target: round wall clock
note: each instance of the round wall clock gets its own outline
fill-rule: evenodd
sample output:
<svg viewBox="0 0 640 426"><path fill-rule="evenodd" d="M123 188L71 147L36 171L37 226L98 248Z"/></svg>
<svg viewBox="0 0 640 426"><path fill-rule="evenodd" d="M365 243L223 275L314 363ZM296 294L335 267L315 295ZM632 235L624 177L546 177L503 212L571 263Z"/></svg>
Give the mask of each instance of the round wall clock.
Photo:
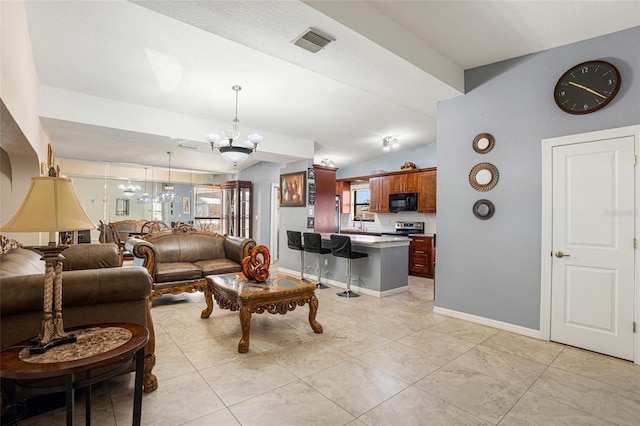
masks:
<svg viewBox="0 0 640 426"><path fill-rule="evenodd" d="M620 87L621 79L618 69L610 63L598 60L593 60L576 65L564 73L557 82L554 91L554 99L559 108L570 114L587 114L601 109L611 102L618 92Z"/></svg>

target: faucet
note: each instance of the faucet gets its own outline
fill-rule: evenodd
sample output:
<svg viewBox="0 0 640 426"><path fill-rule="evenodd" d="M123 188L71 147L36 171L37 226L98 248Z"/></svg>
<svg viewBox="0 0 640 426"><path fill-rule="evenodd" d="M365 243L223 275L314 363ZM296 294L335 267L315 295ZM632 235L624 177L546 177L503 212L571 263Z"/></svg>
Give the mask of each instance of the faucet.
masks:
<svg viewBox="0 0 640 426"><path fill-rule="evenodd" d="M362 231L366 230L365 229L362 219L363 218L359 218L359 220L360 224L358 229Z"/></svg>

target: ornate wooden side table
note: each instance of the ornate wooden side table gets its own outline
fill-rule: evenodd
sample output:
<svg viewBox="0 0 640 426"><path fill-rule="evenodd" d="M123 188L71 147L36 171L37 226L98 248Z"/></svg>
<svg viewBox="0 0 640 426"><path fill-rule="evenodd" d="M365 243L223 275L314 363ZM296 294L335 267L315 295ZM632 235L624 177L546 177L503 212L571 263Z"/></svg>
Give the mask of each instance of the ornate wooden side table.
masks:
<svg viewBox="0 0 640 426"><path fill-rule="evenodd" d="M78 338L77 342L55 347L43 354L29 355L28 340L0 352L0 376L3 381L8 381L14 390L36 395L66 391L67 425L73 425L74 399L75 389L86 388L86 425L90 424L90 411L91 385L105 380L123 372L130 368L132 362L135 361L135 382L133 412L133 425L139 425L141 420L141 410L143 386L144 360L144 348L150 336L147 328L139 325L122 323L108 323L80 327L65 331L74 331ZM52 380L64 377L64 384L59 380Z"/></svg>
<svg viewBox="0 0 640 426"><path fill-rule="evenodd" d="M242 337L238 346L238 352L245 353L249 351L250 322L252 313L258 313L285 314L289 311L293 311L297 306L309 305L309 323L315 333L323 333L322 326L315 319L318 307L318 300L315 294L315 285L301 281L293 277L281 275L270 277L263 283L248 280L240 273L230 273L232 274L212 275L206 277L205 298L208 307L202 312L202 318L208 318L213 310L212 294L221 309L240 310L240 320L242 331Z"/></svg>

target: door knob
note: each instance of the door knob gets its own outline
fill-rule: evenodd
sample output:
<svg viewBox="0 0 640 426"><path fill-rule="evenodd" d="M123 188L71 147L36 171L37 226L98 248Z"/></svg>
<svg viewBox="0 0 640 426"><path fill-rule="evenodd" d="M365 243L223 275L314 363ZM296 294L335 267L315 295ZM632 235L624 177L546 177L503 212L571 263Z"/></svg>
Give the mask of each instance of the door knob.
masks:
<svg viewBox="0 0 640 426"><path fill-rule="evenodd" d="M555 255L557 258L570 257L570 255L568 254L566 254L560 251L557 251L555 254Z"/></svg>

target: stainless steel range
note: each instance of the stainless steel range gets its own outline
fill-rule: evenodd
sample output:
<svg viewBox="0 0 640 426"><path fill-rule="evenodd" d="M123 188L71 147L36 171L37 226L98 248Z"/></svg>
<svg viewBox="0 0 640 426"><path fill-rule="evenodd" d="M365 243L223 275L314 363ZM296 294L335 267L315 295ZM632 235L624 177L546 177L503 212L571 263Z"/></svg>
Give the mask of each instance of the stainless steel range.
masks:
<svg viewBox="0 0 640 426"><path fill-rule="evenodd" d="M407 236L411 234L419 234L424 232L424 222L412 221L396 221L395 224L395 232L383 232L382 235L386 235Z"/></svg>

